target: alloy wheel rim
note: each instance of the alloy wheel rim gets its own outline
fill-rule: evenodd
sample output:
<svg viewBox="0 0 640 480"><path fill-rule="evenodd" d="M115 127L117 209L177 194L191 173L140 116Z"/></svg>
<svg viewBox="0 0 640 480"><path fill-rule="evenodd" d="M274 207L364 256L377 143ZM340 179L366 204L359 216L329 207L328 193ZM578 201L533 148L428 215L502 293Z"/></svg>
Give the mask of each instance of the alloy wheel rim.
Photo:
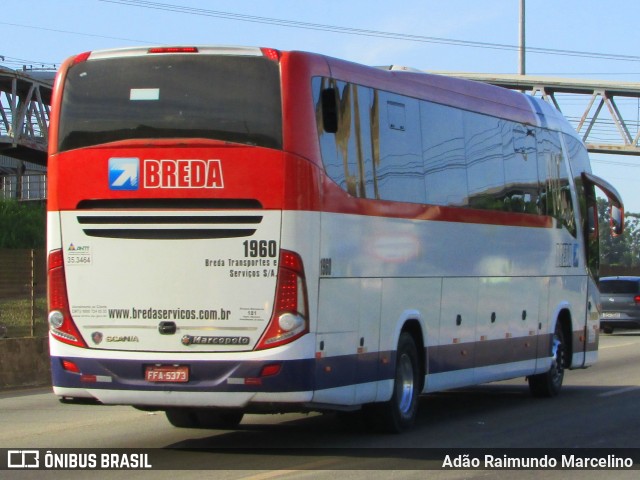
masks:
<svg viewBox="0 0 640 480"><path fill-rule="evenodd" d="M414 389L414 375L413 366L409 355L403 354L400 358L399 363L400 361L397 381L398 385L399 408L401 413L404 414L408 413L411 409Z"/></svg>

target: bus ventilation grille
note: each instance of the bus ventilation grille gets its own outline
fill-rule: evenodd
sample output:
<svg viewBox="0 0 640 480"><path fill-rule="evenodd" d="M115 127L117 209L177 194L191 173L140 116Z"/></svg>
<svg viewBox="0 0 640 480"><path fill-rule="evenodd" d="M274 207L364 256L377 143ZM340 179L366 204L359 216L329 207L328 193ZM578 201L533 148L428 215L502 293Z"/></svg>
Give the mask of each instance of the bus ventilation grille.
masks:
<svg viewBox="0 0 640 480"><path fill-rule="evenodd" d="M104 215L81 215L76 218L87 236L110 238L143 239L210 239L244 237L253 235L256 231L255 226L261 222L263 217L254 215L174 215L161 214L151 215L119 215L108 214Z"/></svg>

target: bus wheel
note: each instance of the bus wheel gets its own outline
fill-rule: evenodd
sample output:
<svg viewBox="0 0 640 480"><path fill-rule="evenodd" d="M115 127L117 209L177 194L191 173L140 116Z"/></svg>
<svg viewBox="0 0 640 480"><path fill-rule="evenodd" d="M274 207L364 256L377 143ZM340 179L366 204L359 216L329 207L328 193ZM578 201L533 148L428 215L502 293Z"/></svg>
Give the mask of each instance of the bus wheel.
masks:
<svg viewBox="0 0 640 480"><path fill-rule="evenodd" d="M541 374L533 375L528 377L529 387L533 396L538 397L553 397L558 395L561 389L564 377L565 359L565 355L564 336L559 322L552 339L552 362L549 371Z"/></svg>
<svg viewBox="0 0 640 480"><path fill-rule="evenodd" d="M225 429L234 428L241 422L244 414L238 410L223 410L200 408L172 408L165 411L168 420L173 426L181 428Z"/></svg>
<svg viewBox="0 0 640 480"><path fill-rule="evenodd" d="M394 389L391 399L387 402L375 405L371 417L382 431L389 433L399 433L413 426L416 420L418 408L419 380L420 371L417 350L413 337L408 332L402 332L398 343L394 385Z"/></svg>

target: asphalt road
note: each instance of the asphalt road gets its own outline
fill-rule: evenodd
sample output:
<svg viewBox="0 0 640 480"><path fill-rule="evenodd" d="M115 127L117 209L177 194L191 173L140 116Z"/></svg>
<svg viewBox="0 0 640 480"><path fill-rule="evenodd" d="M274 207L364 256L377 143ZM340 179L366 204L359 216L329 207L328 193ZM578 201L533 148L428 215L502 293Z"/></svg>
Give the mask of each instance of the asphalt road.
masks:
<svg viewBox="0 0 640 480"><path fill-rule="evenodd" d="M421 399L421 411L416 428L401 435L384 435L372 433L339 415L247 415L236 431L180 429L171 426L162 413L146 413L129 407L61 404L47 388L0 392L0 449L27 449L90 448L98 451L125 448L142 452L144 448L165 449L153 452L156 465L174 461L181 478L213 478L211 472L190 470L196 468L216 469L215 478L249 478L256 480L271 478L334 478L338 471L341 478L514 478L513 472L498 470L425 471L425 449L451 449L452 454L473 454L479 448L640 448L640 332L624 332L601 336L599 363L589 369L566 372L562 395L553 399L533 399L524 380L520 379L431 395ZM135 478L176 479L175 472L164 470L146 471L113 471L91 472L91 478ZM603 478L603 471L518 471L517 478ZM1 478L86 478L89 472L23 471L0 471ZM615 471L606 473L608 478L637 478L638 471Z"/></svg>

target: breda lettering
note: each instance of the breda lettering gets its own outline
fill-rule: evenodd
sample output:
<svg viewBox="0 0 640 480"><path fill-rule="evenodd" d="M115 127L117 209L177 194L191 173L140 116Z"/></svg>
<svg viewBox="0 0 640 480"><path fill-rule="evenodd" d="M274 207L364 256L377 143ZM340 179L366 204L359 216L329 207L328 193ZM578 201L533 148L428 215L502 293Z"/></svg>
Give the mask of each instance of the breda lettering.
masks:
<svg viewBox="0 0 640 480"><path fill-rule="evenodd" d="M144 183L144 188L161 188L165 189L172 188L222 188L224 187L221 163L219 159L200 160L202 159L181 159L177 160L165 159L159 160L147 159L143 161Z"/></svg>

